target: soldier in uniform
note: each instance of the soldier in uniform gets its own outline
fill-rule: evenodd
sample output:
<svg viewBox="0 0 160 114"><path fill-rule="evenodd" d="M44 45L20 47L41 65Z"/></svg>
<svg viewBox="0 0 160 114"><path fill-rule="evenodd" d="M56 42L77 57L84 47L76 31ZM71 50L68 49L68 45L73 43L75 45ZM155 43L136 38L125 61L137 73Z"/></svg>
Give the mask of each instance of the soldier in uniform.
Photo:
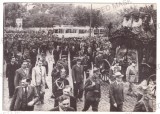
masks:
<svg viewBox="0 0 160 114"><path fill-rule="evenodd" d="M86 80L84 88L85 92L85 100L84 107L82 111L86 111L88 110L90 106L92 106L92 110L94 111L98 111L98 106L100 101L101 95L100 79L99 78L99 69L95 68L93 72L94 73L93 76L92 76Z"/></svg>
<svg viewBox="0 0 160 114"><path fill-rule="evenodd" d="M133 60L130 66L129 65L126 71L126 81L129 82L129 87L127 95L132 95L132 94L133 89L132 91L133 86L132 88L133 84L133 83L137 82L138 78L138 72L136 68L136 61Z"/></svg>
<svg viewBox="0 0 160 114"><path fill-rule="evenodd" d="M84 73L83 66L81 64L81 59L78 59L77 62L77 64L72 67L72 74L74 89L74 96L78 99L76 100L80 99L78 100L82 101L83 91L83 87L84 77Z"/></svg>
<svg viewBox="0 0 160 114"><path fill-rule="evenodd" d="M53 93L55 97L56 100L59 96L63 95L63 88L67 85L69 85L69 82L66 78L66 73L65 69L62 69L60 70L60 74L59 78L55 80L53 87ZM55 105L56 106L57 106L56 102Z"/></svg>

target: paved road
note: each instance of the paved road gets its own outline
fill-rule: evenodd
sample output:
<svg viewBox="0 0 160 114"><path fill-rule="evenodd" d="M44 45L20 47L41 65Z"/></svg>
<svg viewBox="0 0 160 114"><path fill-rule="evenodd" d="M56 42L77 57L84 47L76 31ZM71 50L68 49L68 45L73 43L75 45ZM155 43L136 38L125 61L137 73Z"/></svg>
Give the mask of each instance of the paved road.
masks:
<svg viewBox="0 0 160 114"><path fill-rule="evenodd" d="M52 107L53 109L54 103L54 99L51 99L50 97L52 93L51 94L52 90L51 85L52 85L51 80L51 75L52 65L54 61L52 56L49 54L48 53L46 58L49 63L49 74L47 78L47 82L49 87L49 89L46 89L45 99L44 100L44 104L42 105L36 105L35 108L36 111L47 111L51 109ZM101 97L102 96L99 106L99 111L106 112L104 111L109 111L110 104L109 103L109 90L108 92L109 88L109 85L105 83L104 83L101 88L102 89L102 93ZM11 100L10 98L9 100L8 87L8 82L4 74L4 84L3 99L4 97L3 102L3 110L8 111L9 109L10 104ZM125 94L125 100L123 110L126 112L132 112L135 104L136 102L136 98L128 96ZM78 102L77 104L78 108L77 106L78 111L81 111L83 108L84 102ZM125 87L124 93L127 93L126 92L127 88ZM70 83L72 83L72 81L70 77L69 78ZM91 107L89 110L90 111L92 111ZM69 71L71 72L71 70L69 67ZM5 68L4 69L5 71Z"/></svg>

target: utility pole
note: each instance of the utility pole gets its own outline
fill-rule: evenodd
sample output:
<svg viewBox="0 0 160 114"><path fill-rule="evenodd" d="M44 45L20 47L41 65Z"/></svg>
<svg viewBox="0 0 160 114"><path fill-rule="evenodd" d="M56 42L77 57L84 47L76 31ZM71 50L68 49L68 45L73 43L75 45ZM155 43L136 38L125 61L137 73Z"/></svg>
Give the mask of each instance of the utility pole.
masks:
<svg viewBox="0 0 160 114"><path fill-rule="evenodd" d="M90 17L90 39L91 37L91 31L92 19L92 4L91 4Z"/></svg>

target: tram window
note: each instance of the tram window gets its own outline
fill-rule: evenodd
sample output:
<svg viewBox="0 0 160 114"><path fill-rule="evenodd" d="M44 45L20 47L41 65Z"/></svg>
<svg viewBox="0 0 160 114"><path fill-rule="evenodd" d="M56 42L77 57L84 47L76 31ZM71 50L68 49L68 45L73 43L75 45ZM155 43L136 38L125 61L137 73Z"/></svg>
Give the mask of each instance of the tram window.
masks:
<svg viewBox="0 0 160 114"><path fill-rule="evenodd" d="M79 32L81 34L88 32L87 31L83 29L80 29Z"/></svg>
<svg viewBox="0 0 160 114"><path fill-rule="evenodd" d="M76 29L72 29L71 32L72 33L76 33Z"/></svg>
<svg viewBox="0 0 160 114"><path fill-rule="evenodd" d="M95 29L94 32L95 36L96 35L99 33L99 29Z"/></svg>
<svg viewBox="0 0 160 114"><path fill-rule="evenodd" d="M58 29L54 29L54 33L58 33Z"/></svg>
<svg viewBox="0 0 160 114"><path fill-rule="evenodd" d="M59 29L59 33L63 33L63 29Z"/></svg>
<svg viewBox="0 0 160 114"><path fill-rule="evenodd" d="M71 33L71 29L67 29L66 32L67 33Z"/></svg>
<svg viewBox="0 0 160 114"><path fill-rule="evenodd" d="M100 34L104 34L104 29L100 29Z"/></svg>

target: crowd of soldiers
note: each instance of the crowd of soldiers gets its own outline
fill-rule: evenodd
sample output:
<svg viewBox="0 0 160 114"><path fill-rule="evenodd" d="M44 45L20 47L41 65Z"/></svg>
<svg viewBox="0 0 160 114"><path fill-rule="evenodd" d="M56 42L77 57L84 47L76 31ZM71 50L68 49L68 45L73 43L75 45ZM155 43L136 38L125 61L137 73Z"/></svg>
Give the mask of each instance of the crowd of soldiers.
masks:
<svg viewBox="0 0 160 114"><path fill-rule="evenodd" d="M51 98L55 99L54 108L49 111L77 111L77 102L82 102L84 99L84 106L82 111L87 111L91 105L93 111L98 111L98 106L100 101L101 95L101 84L102 82L101 75L105 74L104 69L103 60L108 60L114 57L111 57L111 51L112 45L107 38L99 38L95 37L91 38L59 38L49 32L41 31L5 31L4 36L4 58L7 64L6 69L6 77L8 78L9 96L12 99L10 107L10 110L17 111L17 110L28 111L34 111L34 105L43 105L44 103L45 89L47 89L48 85L46 80L46 76L48 76L48 63L46 60L46 56L47 52L53 55L54 62L51 74L52 80L52 94ZM136 82L137 72L135 69L136 62L132 61L130 65L127 69L126 74L121 74L121 66L119 65L119 61L115 58L113 61L111 69L109 68L110 72L107 76L107 80L110 85L109 93L110 103L110 111L123 111L123 105L125 97L124 95L123 76L126 75L127 80L129 83L128 95L133 95L132 89L133 83ZM145 84L140 84L140 92L136 95L138 100L133 111L153 111L153 108L150 103L151 98L149 93L148 87L145 82ZM68 61L68 57L70 57L72 71L71 76L73 84L70 84L67 78L69 74ZM84 72L87 76L85 78Z"/></svg>

